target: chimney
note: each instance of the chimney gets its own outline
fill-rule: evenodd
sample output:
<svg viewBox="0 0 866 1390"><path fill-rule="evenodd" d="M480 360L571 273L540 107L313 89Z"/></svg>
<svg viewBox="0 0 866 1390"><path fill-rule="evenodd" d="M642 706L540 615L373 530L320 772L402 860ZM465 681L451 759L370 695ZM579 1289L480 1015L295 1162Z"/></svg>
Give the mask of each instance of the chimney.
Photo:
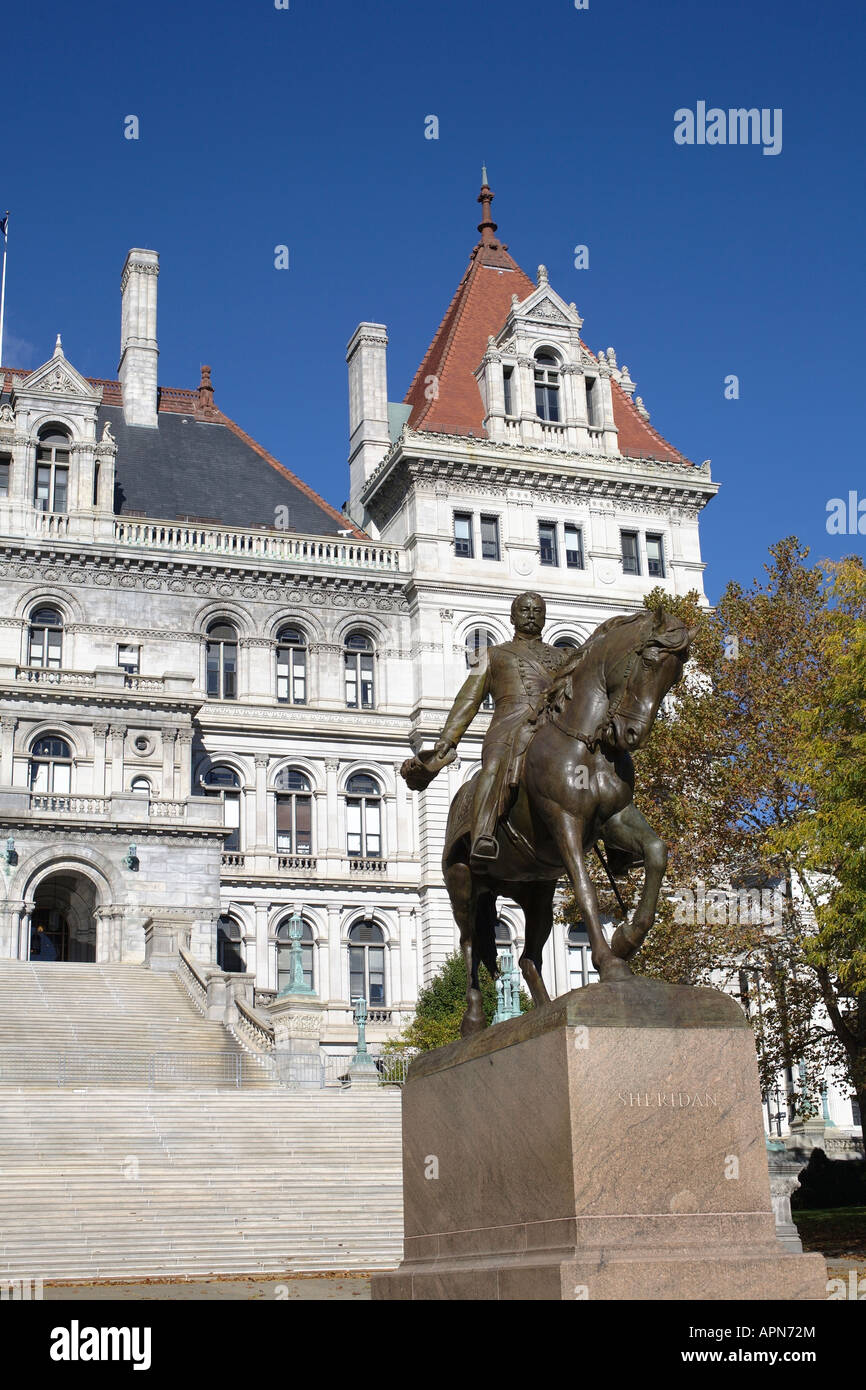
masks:
<svg viewBox="0 0 866 1390"><path fill-rule="evenodd" d="M121 383L125 421L128 425L157 428L157 372L158 350L156 331L157 311L157 280L159 272L159 254L151 250L135 248L128 252L121 280L122 307L121 328L121 353L118 374Z"/></svg>
<svg viewBox="0 0 866 1390"><path fill-rule="evenodd" d="M355 331L347 349L349 386L350 446L349 458L350 480L349 516L359 524L362 513L359 497L365 483L388 452L391 443L388 422L387 387L387 330L385 325L362 322Z"/></svg>

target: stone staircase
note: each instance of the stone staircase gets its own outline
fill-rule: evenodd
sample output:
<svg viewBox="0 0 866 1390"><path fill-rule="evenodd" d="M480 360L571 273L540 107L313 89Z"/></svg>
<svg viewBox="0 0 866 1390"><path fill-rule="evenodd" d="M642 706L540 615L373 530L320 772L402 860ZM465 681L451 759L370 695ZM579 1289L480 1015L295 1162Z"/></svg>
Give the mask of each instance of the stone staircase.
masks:
<svg viewBox="0 0 866 1390"><path fill-rule="evenodd" d="M176 975L156 973L138 965L44 964L0 960L0 1084L145 1085L153 1078L160 1086L169 1085L176 1074L179 1084L194 1082L217 1085L274 1086L268 1065L244 1049L220 1022L209 1021L200 1016Z"/></svg>
<svg viewBox="0 0 866 1390"><path fill-rule="evenodd" d="M397 1089L287 1091L275 1083L259 1059L243 1053L223 1025L200 1018L178 980L129 965L38 965L0 961L0 1279L78 1280L388 1268L400 1262L402 1247L401 1097ZM242 1086L183 1083L179 1072L145 1088L109 1059L148 1053L241 1059ZM56 1056L77 1053L104 1059L80 1080L73 1067L57 1085ZM21 1069L20 1057L55 1058L52 1085Z"/></svg>

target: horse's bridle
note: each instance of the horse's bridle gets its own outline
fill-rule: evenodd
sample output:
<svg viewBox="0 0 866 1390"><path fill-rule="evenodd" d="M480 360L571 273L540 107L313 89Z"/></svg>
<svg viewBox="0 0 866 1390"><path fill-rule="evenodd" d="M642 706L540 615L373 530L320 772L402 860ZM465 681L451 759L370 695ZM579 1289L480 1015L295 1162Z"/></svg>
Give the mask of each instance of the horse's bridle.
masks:
<svg viewBox="0 0 866 1390"><path fill-rule="evenodd" d="M620 713L634 666L649 642L643 641L619 658L612 669L611 675L623 661L626 661L626 667L620 691L615 701L608 703L608 708L604 717L597 726L593 733L587 734L570 728L561 722L554 712L550 715L551 722L562 732L585 744L591 752L603 741L605 733L610 729L615 717Z"/></svg>

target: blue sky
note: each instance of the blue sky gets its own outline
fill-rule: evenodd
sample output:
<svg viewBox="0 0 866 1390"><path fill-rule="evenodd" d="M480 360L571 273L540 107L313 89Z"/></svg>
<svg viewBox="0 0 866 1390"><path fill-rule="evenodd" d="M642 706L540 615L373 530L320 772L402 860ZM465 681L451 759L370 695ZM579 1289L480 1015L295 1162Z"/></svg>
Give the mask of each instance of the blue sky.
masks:
<svg viewBox="0 0 866 1390"><path fill-rule="evenodd" d="M852 3L825 7L796 0L696 5L693 0L593 0L579 12L572 0L412 3L291 0L288 11L262 0L69 6L50 1L5 15L0 209L11 208L5 362L27 368L48 357L59 329L68 357L88 376L115 377L118 359L120 271L129 246L160 251L160 383L195 387L202 361L212 364L217 404L338 507L348 494L345 344L361 318L389 325L389 397L400 400L462 274L476 235L480 165L487 161L500 235L529 274L544 261L555 289L579 306L589 347L615 345L660 431L697 462L709 456L722 491L703 514L702 539L711 599L731 577L746 583L759 572L771 542L794 531L821 557L865 552L866 536L826 534L827 499L866 491L860 408L863 391L863 10ZM675 145L674 111L711 106L783 109L782 151L769 157L759 147ZM140 140L123 139L124 116L139 116ZM274 269L275 245L289 245L291 269ZM574 245L590 247L589 270L574 269ZM439 117L439 140L423 138L429 114ZM739 400L723 397L729 374L739 377Z"/></svg>

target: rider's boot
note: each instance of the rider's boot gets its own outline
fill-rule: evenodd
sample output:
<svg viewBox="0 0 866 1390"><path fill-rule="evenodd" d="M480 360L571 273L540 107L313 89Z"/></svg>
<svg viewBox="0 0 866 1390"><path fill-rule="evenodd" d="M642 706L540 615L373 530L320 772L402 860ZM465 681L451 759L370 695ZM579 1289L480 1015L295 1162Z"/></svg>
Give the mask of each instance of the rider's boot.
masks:
<svg viewBox="0 0 866 1390"><path fill-rule="evenodd" d="M473 836L470 854L470 866L483 870L490 868L499 855L499 848L495 835L497 816L497 802L496 769L485 769L482 773L476 792L473 809Z"/></svg>

